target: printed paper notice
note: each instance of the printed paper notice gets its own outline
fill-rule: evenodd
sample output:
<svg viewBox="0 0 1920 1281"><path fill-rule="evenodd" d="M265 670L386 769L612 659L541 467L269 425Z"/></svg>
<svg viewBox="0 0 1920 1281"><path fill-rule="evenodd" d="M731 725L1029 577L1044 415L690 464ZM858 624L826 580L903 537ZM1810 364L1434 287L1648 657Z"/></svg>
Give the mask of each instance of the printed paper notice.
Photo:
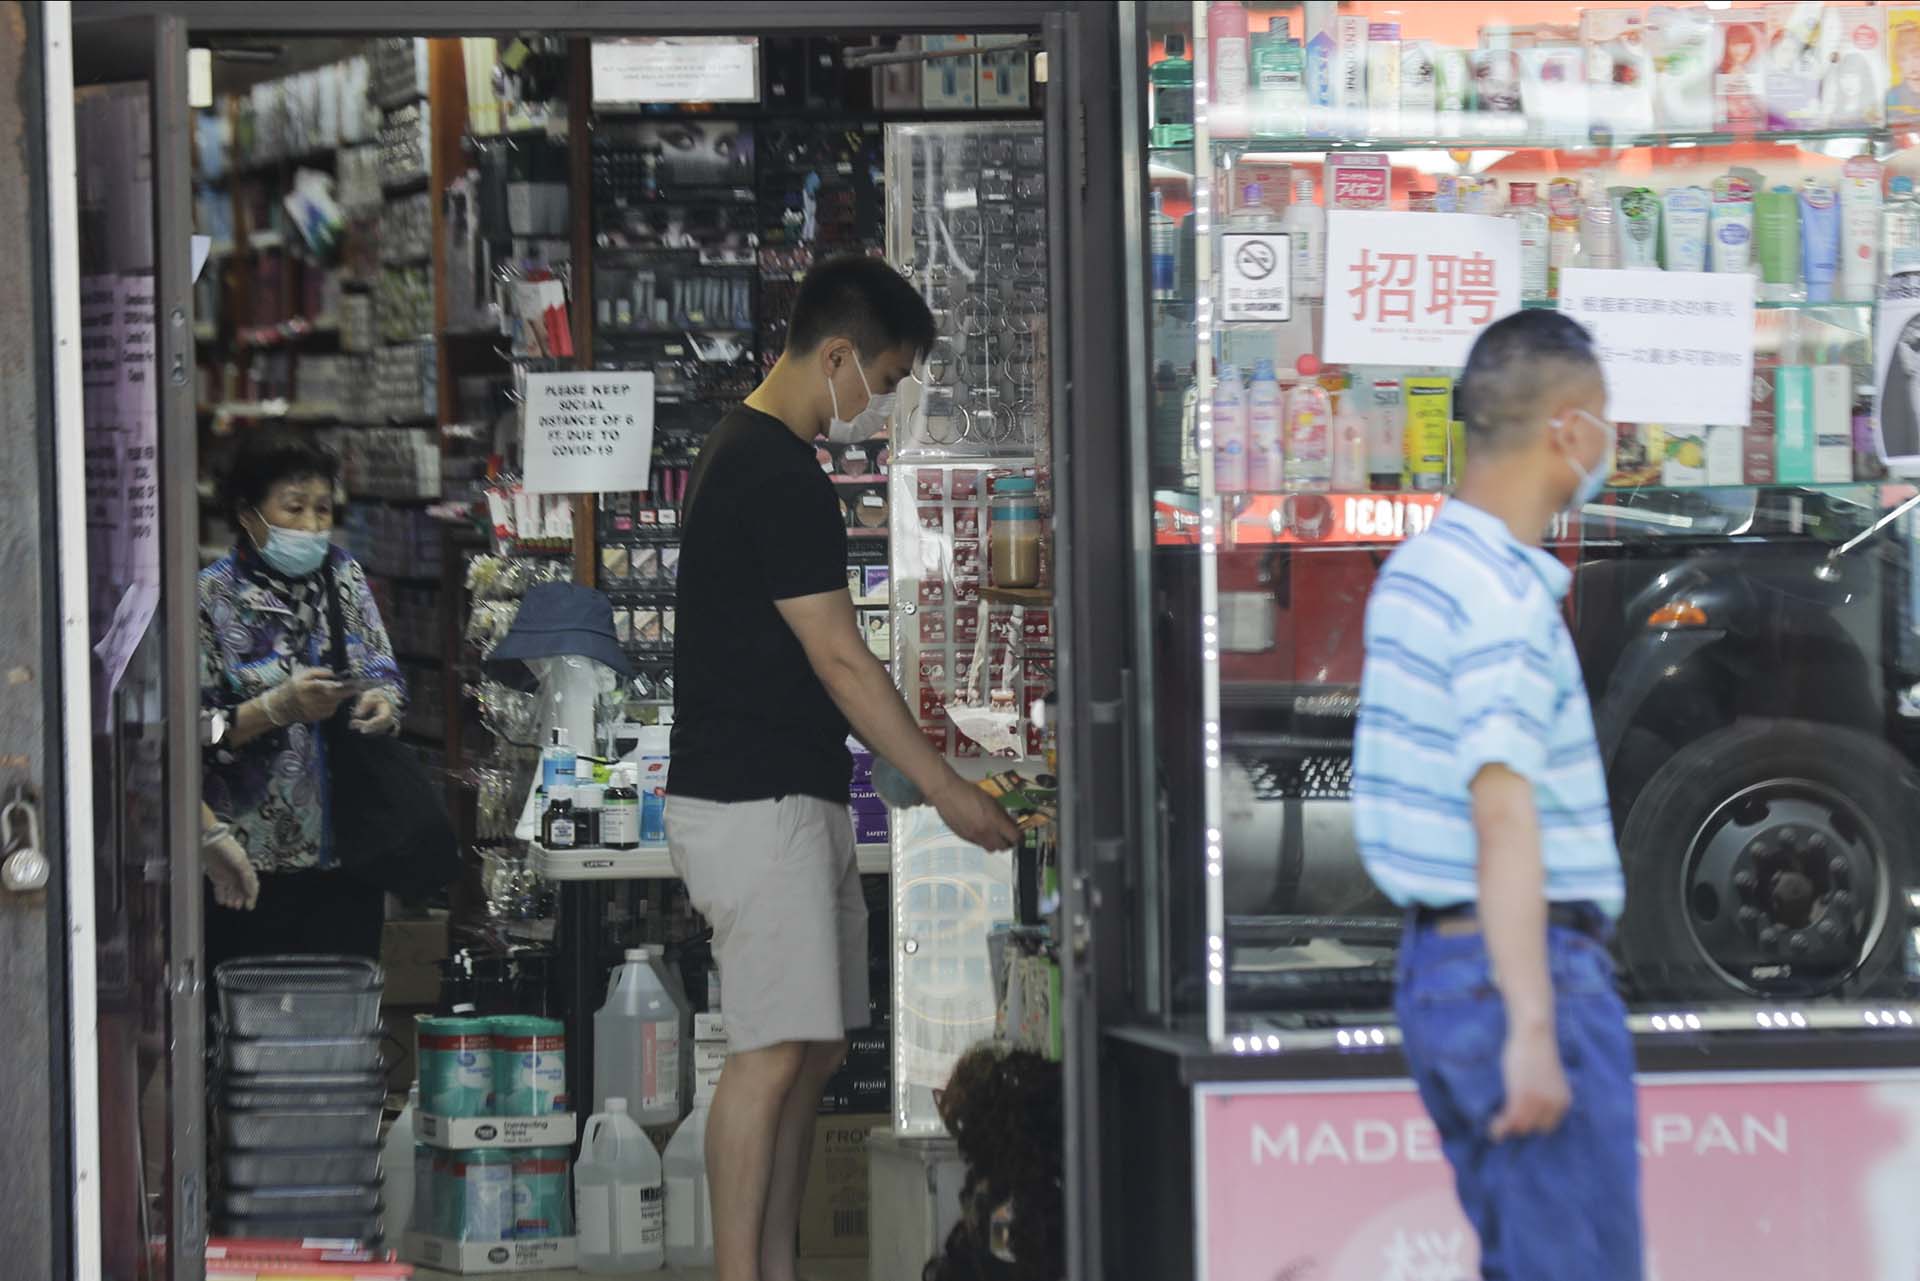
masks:
<svg viewBox="0 0 1920 1281"><path fill-rule="evenodd" d="M650 103L719 102L755 102L759 101L758 37L702 36L698 37L647 37L593 40L591 50L592 101L596 106Z"/></svg>
<svg viewBox="0 0 1920 1281"><path fill-rule="evenodd" d="M654 376L651 371L530 373L526 393L525 491L531 493L596 493L649 489L654 421Z"/></svg>
<svg viewBox="0 0 1920 1281"><path fill-rule="evenodd" d="M1606 375L1609 417L1618 422L1675 425L1747 426L1750 422L1754 327L1754 277L1746 272L1706 273L1567 268L1560 275L1560 310L1591 331Z"/></svg>
<svg viewBox="0 0 1920 1281"><path fill-rule="evenodd" d="M1284 322L1292 319L1291 236L1285 233L1227 233L1221 236L1221 320L1228 322Z"/></svg>
<svg viewBox="0 0 1920 1281"><path fill-rule="evenodd" d="M1520 256L1517 224L1508 219L1481 215L1335 210L1329 212L1324 360L1341 364L1463 366L1473 340L1486 325L1520 307Z"/></svg>

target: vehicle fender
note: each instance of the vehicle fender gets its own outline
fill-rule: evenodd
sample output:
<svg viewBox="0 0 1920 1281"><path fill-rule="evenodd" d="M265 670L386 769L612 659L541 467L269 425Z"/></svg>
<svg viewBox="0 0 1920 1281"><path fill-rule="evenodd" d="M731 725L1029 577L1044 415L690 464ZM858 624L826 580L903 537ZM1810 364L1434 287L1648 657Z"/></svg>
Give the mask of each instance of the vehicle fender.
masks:
<svg viewBox="0 0 1920 1281"><path fill-rule="evenodd" d="M1689 680L1691 663L1699 654L1726 639L1728 632L1723 628L1676 628L1641 633L1629 643L1611 674L1604 694L1594 711L1595 727L1605 769L1611 772L1622 739L1642 708L1671 682Z"/></svg>

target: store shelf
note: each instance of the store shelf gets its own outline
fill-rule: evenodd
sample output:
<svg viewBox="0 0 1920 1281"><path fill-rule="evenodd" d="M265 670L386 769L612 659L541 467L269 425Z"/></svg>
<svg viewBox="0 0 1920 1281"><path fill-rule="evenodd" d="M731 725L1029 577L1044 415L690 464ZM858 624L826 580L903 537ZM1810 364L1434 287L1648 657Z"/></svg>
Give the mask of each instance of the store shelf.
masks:
<svg viewBox="0 0 1920 1281"><path fill-rule="evenodd" d="M1489 128L1470 136L1447 137L1433 133L1375 136L1360 138L1254 133L1241 137L1213 136L1213 146L1270 152L1314 154L1357 151L1500 150L1615 151L1642 148L1695 148L1767 143L1783 146L1850 141L1889 147L1894 143L1895 130L1860 127L1804 130L1690 131L1611 134L1595 130L1585 135L1532 131L1523 116L1513 116L1511 130Z"/></svg>
<svg viewBox="0 0 1920 1281"><path fill-rule="evenodd" d="M1819 311L1842 310L1871 310L1878 304L1873 300L1830 300L1826 301L1757 299L1754 304L1757 311ZM1522 309L1558 310L1558 300L1549 299L1523 300Z"/></svg>
<svg viewBox="0 0 1920 1281"><path fill-rule="evenodd" d="M533 847L533 867L537 874L552 881L676 879L666 844L646 845L630 850L595 848L551 852L536 843ZM891 867L891 850L887 844L863 844L857 847L857 866L862 875L887 875Z"/></svg>

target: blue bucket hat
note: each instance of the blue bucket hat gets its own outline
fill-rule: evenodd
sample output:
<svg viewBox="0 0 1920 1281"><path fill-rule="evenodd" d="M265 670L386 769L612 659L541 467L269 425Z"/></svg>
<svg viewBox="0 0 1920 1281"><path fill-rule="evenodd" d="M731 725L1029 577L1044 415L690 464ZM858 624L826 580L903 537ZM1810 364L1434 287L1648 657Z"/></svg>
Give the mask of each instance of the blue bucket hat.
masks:
<svg viewBox="0 0 1920 1281"><path fill-rule="evenodd" d="M525 661L571 655L583 656L608 666L624 679L632 676L632 669L615 636L610 599L599 591L572 583L543 583L530 588L507 635L496 646L484 663L488 675L518 689L531 689L537 681Z"/></svg>

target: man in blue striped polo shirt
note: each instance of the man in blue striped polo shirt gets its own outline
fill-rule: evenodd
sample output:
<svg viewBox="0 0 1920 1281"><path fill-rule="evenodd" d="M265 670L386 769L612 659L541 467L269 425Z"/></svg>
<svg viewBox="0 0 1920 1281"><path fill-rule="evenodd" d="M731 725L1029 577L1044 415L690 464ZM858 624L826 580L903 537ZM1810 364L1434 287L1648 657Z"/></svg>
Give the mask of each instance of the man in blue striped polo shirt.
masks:
<svg viewBox="0 0 1920 1281"><path fill-rule="evenodd" d="M1632 1046L1604 940L1624 901L1624 886L1587 693L1561 608L1572 575L1540 542L1556 514L1590 501L1611 471L1614 431L1605 418L1606 387L1586 330L1554 311L1526 310L1493 323L1475 342L1457 392L1468 434L1467 472L1430 530L1399 549L1384 566L1370 598L1353 787L1361 855L1378 886L1408 911L1396 1000L1406 1057L1456 1176L1458 1195L1481 1240L1482 1276L1520 1281L1637 1281L1642 1271Z"/></svg>

